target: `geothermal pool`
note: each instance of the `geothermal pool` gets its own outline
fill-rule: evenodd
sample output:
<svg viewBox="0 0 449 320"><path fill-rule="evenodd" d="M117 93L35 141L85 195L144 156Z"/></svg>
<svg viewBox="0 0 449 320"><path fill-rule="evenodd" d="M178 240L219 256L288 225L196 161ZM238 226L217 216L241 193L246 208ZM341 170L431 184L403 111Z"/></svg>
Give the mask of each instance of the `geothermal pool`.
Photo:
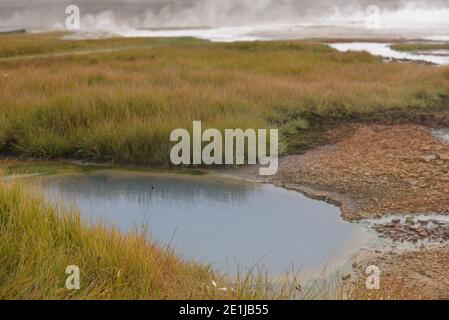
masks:
<svg viewBox="0 0 449 320"><path fill-rule="evenodd" d="M66 204L76 203L85 221L89 222L104 221L125 233L134 230L141 230L144 225L148 225L148 236L162 246L170 246L181 256L214 266L215 270L235 274L237 270L246 271L256 266L274 275L293 270L318 274L324 270L331 272L344 265L355 252L369 242L371 236L365 227L343 221L340 217L339 208L324 202L310 199L298 193L266 184L255 184L230 178L177 174L100 171L85 174L40 177L39 183L49 198L62 200Z"/></svg>

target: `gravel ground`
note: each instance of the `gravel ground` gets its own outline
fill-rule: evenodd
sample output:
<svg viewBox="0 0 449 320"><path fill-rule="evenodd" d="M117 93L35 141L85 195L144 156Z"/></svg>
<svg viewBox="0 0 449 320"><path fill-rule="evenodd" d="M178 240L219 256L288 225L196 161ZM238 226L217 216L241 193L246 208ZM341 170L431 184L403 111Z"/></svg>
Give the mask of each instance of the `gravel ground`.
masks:
<svg viewBox="0 0 449 320"><path fill-rule="evenodd" d="M352 282L358 290L356 297L362 297L397 299L449 299L449 265L448 224L435 218L449 213L449 145L432 135L427 128L415 125L398 125L394 126L374 125L353 125L350 129L351 134L332 145L321 147L302 155L288 157L283 161L278 174L273 178L273 183L303 192L313 197L340 204L342 209L342 217L350 221L375 221L380 218L379 223L371 222L371 226L379 235L392 241L392 246L387 250L374 249L359 253L353 266L358 277ZM365 270L368 265L377 265L381 271L381 291L366 292L365 283L366 277ZM396 249L396 245L406 242L412 245L413 250ZM392 215L403 218L392 218L388 221L381 221ZM422 217L431 214L433 218L427 220Z"/></svg>
<svg viewBox="0 0 449 320"><path fill-rule="evenodd" d="M281 167L275 181L283 185L294 184L318 190L322 193L328 193L331 199L333 194L345 197L342 216L349 220L380 217L387 214L402 213L418 214L423 213L433 213L444 214L449 212L449 145L435 138L425 127L410 125L386 126L381 125L361 126L354 126L354 134L330 146L321 147L303 155L291 157Z"/></svg>

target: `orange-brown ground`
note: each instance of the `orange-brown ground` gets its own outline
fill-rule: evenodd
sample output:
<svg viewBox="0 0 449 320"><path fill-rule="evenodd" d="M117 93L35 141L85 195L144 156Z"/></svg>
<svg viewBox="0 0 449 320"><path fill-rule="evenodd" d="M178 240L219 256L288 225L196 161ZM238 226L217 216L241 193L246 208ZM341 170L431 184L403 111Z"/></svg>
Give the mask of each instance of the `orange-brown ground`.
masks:
<svg viewBox="0 0 449 320"><path fill-rule="evenodd" d="M345 197L342 208L344 217L350 220L378 216L390 213L449 213L449 146L432 136L426 128L414 125L385 126L381 125L359 125L354 127L354 134L330 146L321 147L303 155L291 157L281 167L279 173L275 179L283 184L296 184Z"/></svg>
<svg viewBox="0 0 449 320"><path fill-rule="evenodd" d="M432 213L445 214L449 213L449 146L433 136L427 128L416 125L398 125L394 126L376 125L354 125L351 129L351 134L332 145L317 148L303 155L289 157L283 161L278 174L273 181L277 184L297 189L316 197L340 203L343 217L349 220L379 217L390 213L409 214ZM368 296L375 298L424 299L449 299L449 245L437 248L426 248L412 252L378 252L372 251L368 254L359 254L354 269L359 276L355 283L358 289L363 292L365 285L365 268L369 265L377 265L382 271L381 282L382 292L366 292Z"/></svg>
<svg viewBox="0 0 449 320"><path fill-rule="evenodd" d="M420 251L416 251L397 254L373 253L367 256L360 254L359 261L355 270L359 276L355 282L356 288L355 298L394 299L449 299L449 246L440 248L424 249ZM367 275L365 274L366 266L374 265L378 266L381 271L380 280L380 291L370 291L366 290L365 282Z"/></svg>

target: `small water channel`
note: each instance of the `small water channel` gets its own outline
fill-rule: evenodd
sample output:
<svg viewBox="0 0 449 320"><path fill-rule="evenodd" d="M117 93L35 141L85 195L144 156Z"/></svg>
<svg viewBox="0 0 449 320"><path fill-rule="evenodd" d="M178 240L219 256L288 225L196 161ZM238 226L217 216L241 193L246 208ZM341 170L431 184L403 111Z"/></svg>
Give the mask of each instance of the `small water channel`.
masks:
<svg viewBox="0 0 449 320"><path fill-rule="evenodd" d="M427 51L419 52L405 52L397 51L391 48L391 44L387 43L363 42L352 42L348 43L333 43L329 45L336 50L343 52L354 51L365 51L370 53L370 54L386 58L400 60L406 60L422 62L426 62L438 65L445 65L449 64L449 51L444 50L437 52L432 51L426 52Z"/></svg>
<svg viewBox="0 0 449 320"><path fill-rule="evenodd" d="M75 201L84 219L93 222L103 220L125 232L141 228L144 223L148 225L150 238L161 245L170 245L178 254L211 265L218 271L235 274L237 270L246 271L256 265L263 268L271 274L279 274L291 270L320 273L325 267L329 272L345 264L351 255L367 244L371 236L366 227L342 221L338 207L321 201L313 200L293 191L289 191L267 184L256 184L234 179L211 175L202 176L178 174L122 172L108 170L81 174L48 176L39 178L39 184L52 199L61 199L68 204Z"/></svg>

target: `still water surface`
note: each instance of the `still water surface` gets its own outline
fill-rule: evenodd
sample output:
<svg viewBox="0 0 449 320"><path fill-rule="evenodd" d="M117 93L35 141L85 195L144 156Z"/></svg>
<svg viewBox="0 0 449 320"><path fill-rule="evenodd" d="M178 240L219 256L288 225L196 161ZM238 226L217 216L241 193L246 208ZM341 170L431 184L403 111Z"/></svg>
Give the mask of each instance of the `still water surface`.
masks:
<svg viewBox="0 0 449 320"><path fill-rule="evenodd" d="M161 245L170 245L179 255L212 265L216 270L235 274L238 264L240 269L246 270L257 264L267 269L272 274L278 274L293 269L321 271L324 266L343 264L350 255L366 243L368 236L364 227L341 220L339 208L321 201L312 200L298 193L266 184L253 184L234 179L211 176L197 176L173 174L146 174L127 172L98 171L89 174L54 176L40 179L41 186L53 199L58 198L68 203L75 200L84 219L93 222L103 220L117 227L126 233L147 223L150 237Z"/></svg>

